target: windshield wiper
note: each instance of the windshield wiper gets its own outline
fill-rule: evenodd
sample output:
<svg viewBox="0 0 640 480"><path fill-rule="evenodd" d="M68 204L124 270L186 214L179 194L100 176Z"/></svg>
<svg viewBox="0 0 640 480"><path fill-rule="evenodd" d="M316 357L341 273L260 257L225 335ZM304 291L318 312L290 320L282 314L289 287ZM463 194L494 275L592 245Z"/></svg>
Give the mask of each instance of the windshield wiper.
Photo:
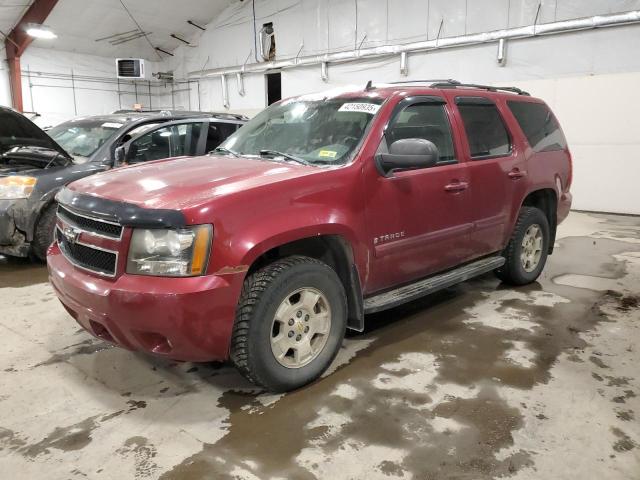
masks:
<svg viewBox="0 0 640 480"><path fill-rule="evenodd" d="M236 152L230 149L223 147L217 147L211 152L209 153L225 153L230 154L235 157L239 157L240 156L239 153Z"/></svg>
<svg viewBox="0 0 640 480"><path fill-rule="evenodd" d="M311 163L301 158L282 152L274 150L266 150L266 149L259 152L261 157L282 157L288 160L293 161L299 163L303 165L312 165Z"/></svg>

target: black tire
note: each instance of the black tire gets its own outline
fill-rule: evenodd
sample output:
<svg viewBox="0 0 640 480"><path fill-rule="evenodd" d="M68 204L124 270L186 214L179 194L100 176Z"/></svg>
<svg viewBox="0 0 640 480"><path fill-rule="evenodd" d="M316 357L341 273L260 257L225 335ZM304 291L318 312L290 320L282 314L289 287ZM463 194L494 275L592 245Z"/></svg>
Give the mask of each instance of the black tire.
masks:
<svg viewBox="0 0 640 480"><path fill-rule="evenodd" d="M534 282L540 275L545 265L549 248L550 231L547 216L540 209L533 207L522 207L519 214L512 236L503 254L506 259L505 265L495 271L497 277L505 283L516 286L528 284ZM521 259L523 247L523 239L529 228L536 225L539 226L542 234L542 249L537 266L530 271L526 270Z"/></svg>
<svg viewBox="0 0 640 480"><path fill-rule="evenodd" d="M34 237L31 248L32 256L41 261L46 261L46 251L53 241L56 222L56 217L57 203L49 204L42 212L35 227Z"/></svg>
<svg viewBox="0 0 640 480"><path fill-rule="evenodd" d="M320 261L305 256L292 256L277 261L248 276L244 283L236 313L236 317L231 339L230 358L240 372L252 382L274 392L289 391L303 386L315 380L328 368L340 349L345 334L347 318L347 301L343 286L335 271ZM273 333L276 311L284 300L290 297L292 293L301 288L310 288L322 293L328 302L331 311L329 332L317 356L304 366L289 368L278 361L272 350L271 341Z"/></svg>

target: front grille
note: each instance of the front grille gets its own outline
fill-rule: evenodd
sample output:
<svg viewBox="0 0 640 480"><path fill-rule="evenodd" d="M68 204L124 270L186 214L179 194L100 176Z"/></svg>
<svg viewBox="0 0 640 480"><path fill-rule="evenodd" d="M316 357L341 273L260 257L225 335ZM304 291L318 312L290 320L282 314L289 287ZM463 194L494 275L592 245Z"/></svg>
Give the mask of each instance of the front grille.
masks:
<svg viewBox="0 0 640 480"><path fill-rule="evenodd" d="M97 249L83 244L69 242L60 229L57 229L57 242L64 255L76 266L108 276L114 276L116 271L117 261L117 254L115 253Z"/></svg>
<svg viewBox="0 0 640 480"><path fill-rule="evenodd" d="M122 234L123 228L122 226L97 219L87 217L73 212L59 204L58 209L58 216L65 222L81 228L86 231L111 238L119 239Z"/></svg>

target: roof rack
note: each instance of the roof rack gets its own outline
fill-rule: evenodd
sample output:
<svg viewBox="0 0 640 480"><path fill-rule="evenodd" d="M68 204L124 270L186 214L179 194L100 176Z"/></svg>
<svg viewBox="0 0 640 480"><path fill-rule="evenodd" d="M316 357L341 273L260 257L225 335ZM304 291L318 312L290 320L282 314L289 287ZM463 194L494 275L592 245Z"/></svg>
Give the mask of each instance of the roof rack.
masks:
<svg viewBox="0 0 640 480"><path fill-rule="evenodd" d="M510 92L525 96L529 96L529 93L516 87L504 87L475 84L462 83L453 79L436 79L432 80L410 80L391 82L387 82L383 85L423 84L425 84L433 88L451 88L464 87L481 89L493 92L502 91ZM365 89L368 91L376 87L370 79Z"/></svg>
<svg viewBox="0 0 640 480"><path fill-rule="evenodd" d="M385 82L380 85L392 85L415 84L426 84L430 85L436 83L459 84L456 80L450 79L431 79L427 80L410 80L390 82ZM365 88L366 91L369 91L377 87L372 80L369 80Z"/></svg>
<svg viewBox="0 0 640 480"><path fill-rule="evenodd" d="M470 84L462 83L454 80L452 81L446 81L436 82L430 85L434 88L451 88L464 87L481 89L493 92L504 91L515 93L519 95L527 96L531 95L529 93L520 89L516 87L508 87L494 86L478 84Z"/></svg>

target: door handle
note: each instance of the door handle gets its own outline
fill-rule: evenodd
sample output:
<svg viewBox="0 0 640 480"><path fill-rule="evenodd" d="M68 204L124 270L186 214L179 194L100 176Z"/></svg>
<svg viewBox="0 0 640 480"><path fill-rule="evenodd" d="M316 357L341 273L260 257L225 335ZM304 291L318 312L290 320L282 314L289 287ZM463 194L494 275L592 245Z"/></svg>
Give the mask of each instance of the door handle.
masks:
<svg viewBox="0 0 640 480"><path fill-rule="evenodd" d="M460 192L465 190L469 187L469 183L467 182L460 182L456 181L446 185L444 188L445 191L454 193L456 192Z"/></svg>
<svg viewBox="0 0 640 480"><path fill-rule="evenodd" d="M526 171L522 171L517 168L515 168L508 173L508 177L515 180L525 177L528 173Z"/></svg>

